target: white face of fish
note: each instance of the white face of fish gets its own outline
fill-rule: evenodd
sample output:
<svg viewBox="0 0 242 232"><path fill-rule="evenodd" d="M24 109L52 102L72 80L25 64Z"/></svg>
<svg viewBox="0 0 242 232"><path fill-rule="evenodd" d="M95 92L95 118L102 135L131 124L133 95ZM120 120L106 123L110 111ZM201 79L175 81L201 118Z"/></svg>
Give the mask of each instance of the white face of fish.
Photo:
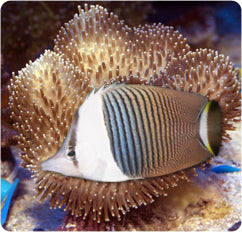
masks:
<svg viewBox="0 0 242 232"><path fill-rule="evenodd" d="M115 161L112 154L110 144L106 127L104 123L104 114L103 116L101 89L96 93L91 93L89 96L78 110L76 114L71 127L66 138L61 147L55 155L41 164L41 169L44 171L50 171L59 173L68 176L78 177L96 181L113 182L124 181L130 179L129 177L122 173L122 172Z"/></svg>

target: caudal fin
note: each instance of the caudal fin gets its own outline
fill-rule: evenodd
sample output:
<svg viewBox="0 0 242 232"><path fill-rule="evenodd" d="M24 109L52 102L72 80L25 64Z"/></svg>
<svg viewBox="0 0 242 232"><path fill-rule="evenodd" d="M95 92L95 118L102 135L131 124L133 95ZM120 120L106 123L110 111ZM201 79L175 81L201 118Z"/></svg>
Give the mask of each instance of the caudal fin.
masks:
<svg viewBox="0 0 242 232"><path fill-rule="evenodd" d="M206 105L203 110L201 114L200 121L200 129L199 131L201 139L203 143L212 155L216 156L218 154L221 141L221 134L222 114L221 109L217 101L211 100Z"/></svg>

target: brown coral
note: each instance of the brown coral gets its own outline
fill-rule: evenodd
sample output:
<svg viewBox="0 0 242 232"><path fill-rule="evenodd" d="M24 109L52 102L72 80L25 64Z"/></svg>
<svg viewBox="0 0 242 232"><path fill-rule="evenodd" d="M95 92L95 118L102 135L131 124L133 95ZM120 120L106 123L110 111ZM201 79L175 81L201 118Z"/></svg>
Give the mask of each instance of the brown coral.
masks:
<svg viewBox="0 0 242 232"><path fill-rule="evenodd" d="M65 210L70 209L72 214L86 218L88 215L99 222L103 219L107 221L112 217L120 218L133 207L135 208L153 202L155 198L161 195L166 195L165 189L176 186L179 179L187 179L186 172L194 172L194 169L179 172L171 175L153 178L115 183L94 182L89 180L65 176L55 173L41 171L40 166L41 162L54 155L62 143L70 125L75 112L85 99L92 87L99 87L104 83L110 84L115 81L143 84L153 84L165 87L204 94L209 99L216 99L221 103L224 114L224 137L229 138L225 131L232 128L233 121L238 119L240 102L239 94L240 84L233 66L230 62L213 51L203 50L191 52L184 38L170 27L166 27L160 24L141 26L132 29L127 27L116 16L99 6L92 6L83 10L79 8L79 14L61 29L55 41L55 52L47 51L38 59L30 63L15 76L13 77L10 88L11 95L10 99L11 115L15 122L14 126L19 133L18 142L24 154L21 155L25 166L35 173L37 196L41 196L40 200L45 199L47 195L51 195L51 208L66 205Z"/></svg>
<svg viewBox="0 0 242 232"><path fill-rule="evenodd" d="M107 10L99 6L91 6L90 10L84 10L79 8L79 16L77 13L72 20L63 27L61 29L55 40L55 47L54 49L57 53L62 54L65 59L69 59L76 66L80 68L83 74L91 78L91 84L95 86L100 86L104 81L108 82L113 79L113 80L127 81L127 77L133 83L133 79L146 80L154 76L158 76L159 72L164 70L167 63L171 58L186 54L190 49L184 38L176 31L171 27L164 26L159 24L141 26L132 29L128 27L112 13L108 13Z"/></svg>

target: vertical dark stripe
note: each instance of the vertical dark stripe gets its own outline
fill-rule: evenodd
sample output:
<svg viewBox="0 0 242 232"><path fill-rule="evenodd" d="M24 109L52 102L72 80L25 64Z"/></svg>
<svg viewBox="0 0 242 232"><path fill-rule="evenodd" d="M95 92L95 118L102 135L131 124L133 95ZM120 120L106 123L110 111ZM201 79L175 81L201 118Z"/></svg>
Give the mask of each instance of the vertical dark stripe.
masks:
<svg viewBox="0 0 242 232"><path fill-rule="evenodd" d="M139 95L140 97L140 101L139 103L141 107L142 105L141 109L143 109L142 115L144 130L145 128L145 135L147 143L146 159L147 163L147 170L149 170L150 169L153 162L152 159L153 159L152 154L152 147L151 140L150 127L149 123L148 114L146 106L146 103L142 92L138 89L134 87L132 88L135 89Z"/></svg>
<svg viewBox="0 0 242 232"><path fill-rule="evenodd" d="M163 115L163 106L160 100L160 96L159 98L160 93L158 91L154 91L153 93L155 97L157 108L158 106L157 111L159 124L158 131L159 129L160 138L159 142L160 146L160 151L161 151L159 155L159 163L160 165L164 165L165 153L165 147L164 149L165 143L164 145L163 130L162 125L164 120Z"/></svg>
<svg viewBox="0 0 242 232"><path fill-rule="evenodd" d="M154 115L154 103L151 99L150 93L147 90L143 89L143 91L147 97L146 106L147 112L148 112L147 116L149 125L149 129L151 134L151 138L152 152L150 155L152 158L152 165L154 169L156 166L155 157L157 157L157 153L158 151L157 146L156 129L156 121ZM149 110L148 108L149 106Z"/></svg>
<svg viewBox="0 0 242 232"><path fill-rule="evenodd" d="M178 138L182 137L180 127L180 123L177 122L179 117L175 116L178 115L182 112L179 113L177 109L177 102L175 97L174 99L170 100L169 99L172 111L171 117L172 115L173 124L174 126L172 128L173 134L172 141L172 154L176 154L178 152L179 144Z"/></svg>
<svg viewBox="0 0 242 232"><path fill-rule="evenodd" d="M76 130L74 129L72 130L71 131L68 147L69 145L69 149L70 148L76 147L76 139L77 141L76 134ZM77 110L74 116L73 121L71 126L73 127L71 128L76 128L78 123L79 117L79 110Z"/></svg>
<svg viewBox="0 0 242 232"><path fill-rule="evenodd" d="M121 148L120 139L118 131L118 127L117 120L115 116L115 112L111 100L107 94L103 95L104 99L106 102L107 108L110 116L110 120L111 124L110 127L112 131L114 144L109 144L111 145L111 149L114 156L114 158L118 165L120 169L124 172L124 166L123 161L121 158L121 152L120 154ZM107 121L106 122L107 124Z"/></svg>
<svg viewBox="0 0 242 232"><path fill-rule="evenodd" d="M168 127L169 135L169 139L170 143L169 141L170 153L171 155L174 154L175 150L174 152L174 144L177 142L175 141L174 141L176 137L175 138L175 133L174 118L175 114L174 116L174 109L171 107L173 107L172 102L169 97L166 97L167 110L169 121L169 129Z"/></svg>
<svg viewBox="0 0 242 232"><path fill-rule="evenodd" d="M137 175L136 170L136 162L137 164L136 156L134 150L134 139L132 133L130 120L130 116L128 112L129 112L127 108L126 102L124 102L124 94L119 92L120 88L116 89L115 88L114 94L118 101L121 112L122 121L124 126L124 133L126 141L126 145L127 149L125 150L128 150L125 155L126 155L128 162L130 165L130 173L132 176L136 176Z"/></svg>
<svg viewBox="0 0 242 232"><path fill-rule="evenodd" d="M150 104L152 105L152 109L154 121L155 131L155 138L156 136L154 143L155 141L157 152L157 154L153 154L156 156L157 160L157 166L161 165L160 164L160 156L162 155L161 146L161 142L160 119L158 104L156 97L154 93L153 89L148 89L150 95L152 95L153 100L154 104Z"/></svg>
<svg viewBox="0 0 242 232"><path fill-rule="evenodd" d="M107 92L107 95L110 95L110 100L111 98L114 108L115 116L117 120L117 125L118 125L117 129L118 131L121 144L121 157L119 157L123 160L124 168L124 173L130 176L131 172L130 174L131 166L128 157L128 153L127 138L125 133L124 124L121 117L121 113L120 104L118 101L118 100L113 91L109 91L111 92Z"/></svg>
<svg viewBox="0 0 242 232"><path fill-rule="evenodd" d="M166 154L166 161L167 163L169 159L171 154L171 148L170 144L172 143L170 136L170 128L171 124L168 112L169 112L169 109L167 100L167 96L164 94L162 94L163 101L164 107L164 111L163 111L166 118L165 123L165 137L167 153Z"/></svg>
<svg viewBox="0 0 242 232"><path fill-rule="evenodd" d="M137 124L137 116L135 113L134 106L135 104L133 99L133 102L130 96L130 91L127 90L127 88L120 88L119 91L122 92L123 97L125 98L125 102L127 113L128 118L129 126L131 130L132 142L134 150L134 153L136 165L136 175L139 176L141 175L143 166L142 167L142 162L143 156L141 146L141 140L140 135Z"/></svg>
<svg viewBox="0 0 242 232"><path fill-rule="evenodd" d="M168 154L167 146L168 148L166 137L167 137L166 126L167 120L167 116L165 112L166 110L166 108L163 101L164 101L163 96L163 94L162 93L158 93L159 100L161 105L161 114L160 114L162 118L161 123L161 133L162 137L163 151L163 164L167 163L168 156L167 152Z"/></svg>
<svg viewBox="0 0 242 232"><path fill-rule="evenodd" d="M134 110L136 117L137 124L138 130L138 132L140 140L142 140L141 144L142 148L142 167L141 166L142 173L145 168L145 160L143 159L147 159L146 155L145 155L147 152L147 140L143 123L143 121L141 109L140 102L139 104L138 98L136 94L131 87L126 86L126 88L132 95L135 99L134 104Z"/></svg>

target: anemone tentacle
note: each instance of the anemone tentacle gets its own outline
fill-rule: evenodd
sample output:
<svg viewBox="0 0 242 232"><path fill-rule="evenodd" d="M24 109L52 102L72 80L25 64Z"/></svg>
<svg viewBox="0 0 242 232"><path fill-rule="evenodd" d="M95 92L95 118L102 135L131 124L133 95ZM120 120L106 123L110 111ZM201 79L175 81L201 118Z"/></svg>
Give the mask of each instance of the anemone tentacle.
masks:
<svg viewBox="0 0 242 232"><path fill-rule="evenodd" d="M230 140L230 137L227 131L235 129L234 124L235 122L240 121L241 113L241 85L239 72L232 63L229 58L211 49L198 49L194 52L189 52L182 57L174 58L168 63L163 73L157 78L153 78L150 80L151 84L161 85L167 88L197 93L207 97L210 100L215 100L219 103L222 110L223 117L222 126L222 130L223 140Z"/></svg>
<svg viewBox="0 0 242 232"><path fill-rule="evenodd" d="M157 24L141 26L132 29L127 26L112 13L108 13L107 10L100 6L90 6L89 10L87 6L85 10L79 8L79 13L61 28L55 40L55 45L54 49L57 53L62 54L65 59L69 59L76 66L80 68L82 72L91 77L91 84L95 86L99 86L106 82L110 84L110 80L114 81L118 78L122 82L130 81L133 78L147 80L154 76L158 76L159 72L163 71L167 63L171 58L186 54L190 49L186 39L171 27L165 26L161 24Z"/></svg>
<svg viewBox="0 0 242 232"><path fill-rule="evenodd" d="M227 131L234 129L234 123L240 119L240 91L241 87L239 74L229 59L214 51L206 49L200 49L195 52L191 52L185 38L172 28L157 24L129 28L112 13L108 13L106 9L100 6L92 6L79 9L79 13L61 29L55 40L54 52L48 50L38 59L28 64L17 75L13 75L9 89L11 94L10 99L11 117L15 121L14 126L19 133L18 140L19 146L23 152L21 156L24 162L24 166L34 173L36 185L37 196L43 201L49 194L51 198L50 203L53 208L65 206L65 210L70 210L73 215L85 218L89 215L99 223L102 219L107 221L114 217L119 219L131 209L153 202L159 196L165 196L167 188L176 186L182 180L189 181L188 174L190 172L195 175L194 169L186 170L167 176L128 181L120 183L105 183L64 176L60 174L40 170L40 163L53 156L61 145L71 124L74 114L90 92L93 87L100 87L104 82L108 85L117 81L132 84L150 84L178 90L200 93L208 98L217 100L221 106L223 113L223 138L226 143L230 138Z"/></svg>

